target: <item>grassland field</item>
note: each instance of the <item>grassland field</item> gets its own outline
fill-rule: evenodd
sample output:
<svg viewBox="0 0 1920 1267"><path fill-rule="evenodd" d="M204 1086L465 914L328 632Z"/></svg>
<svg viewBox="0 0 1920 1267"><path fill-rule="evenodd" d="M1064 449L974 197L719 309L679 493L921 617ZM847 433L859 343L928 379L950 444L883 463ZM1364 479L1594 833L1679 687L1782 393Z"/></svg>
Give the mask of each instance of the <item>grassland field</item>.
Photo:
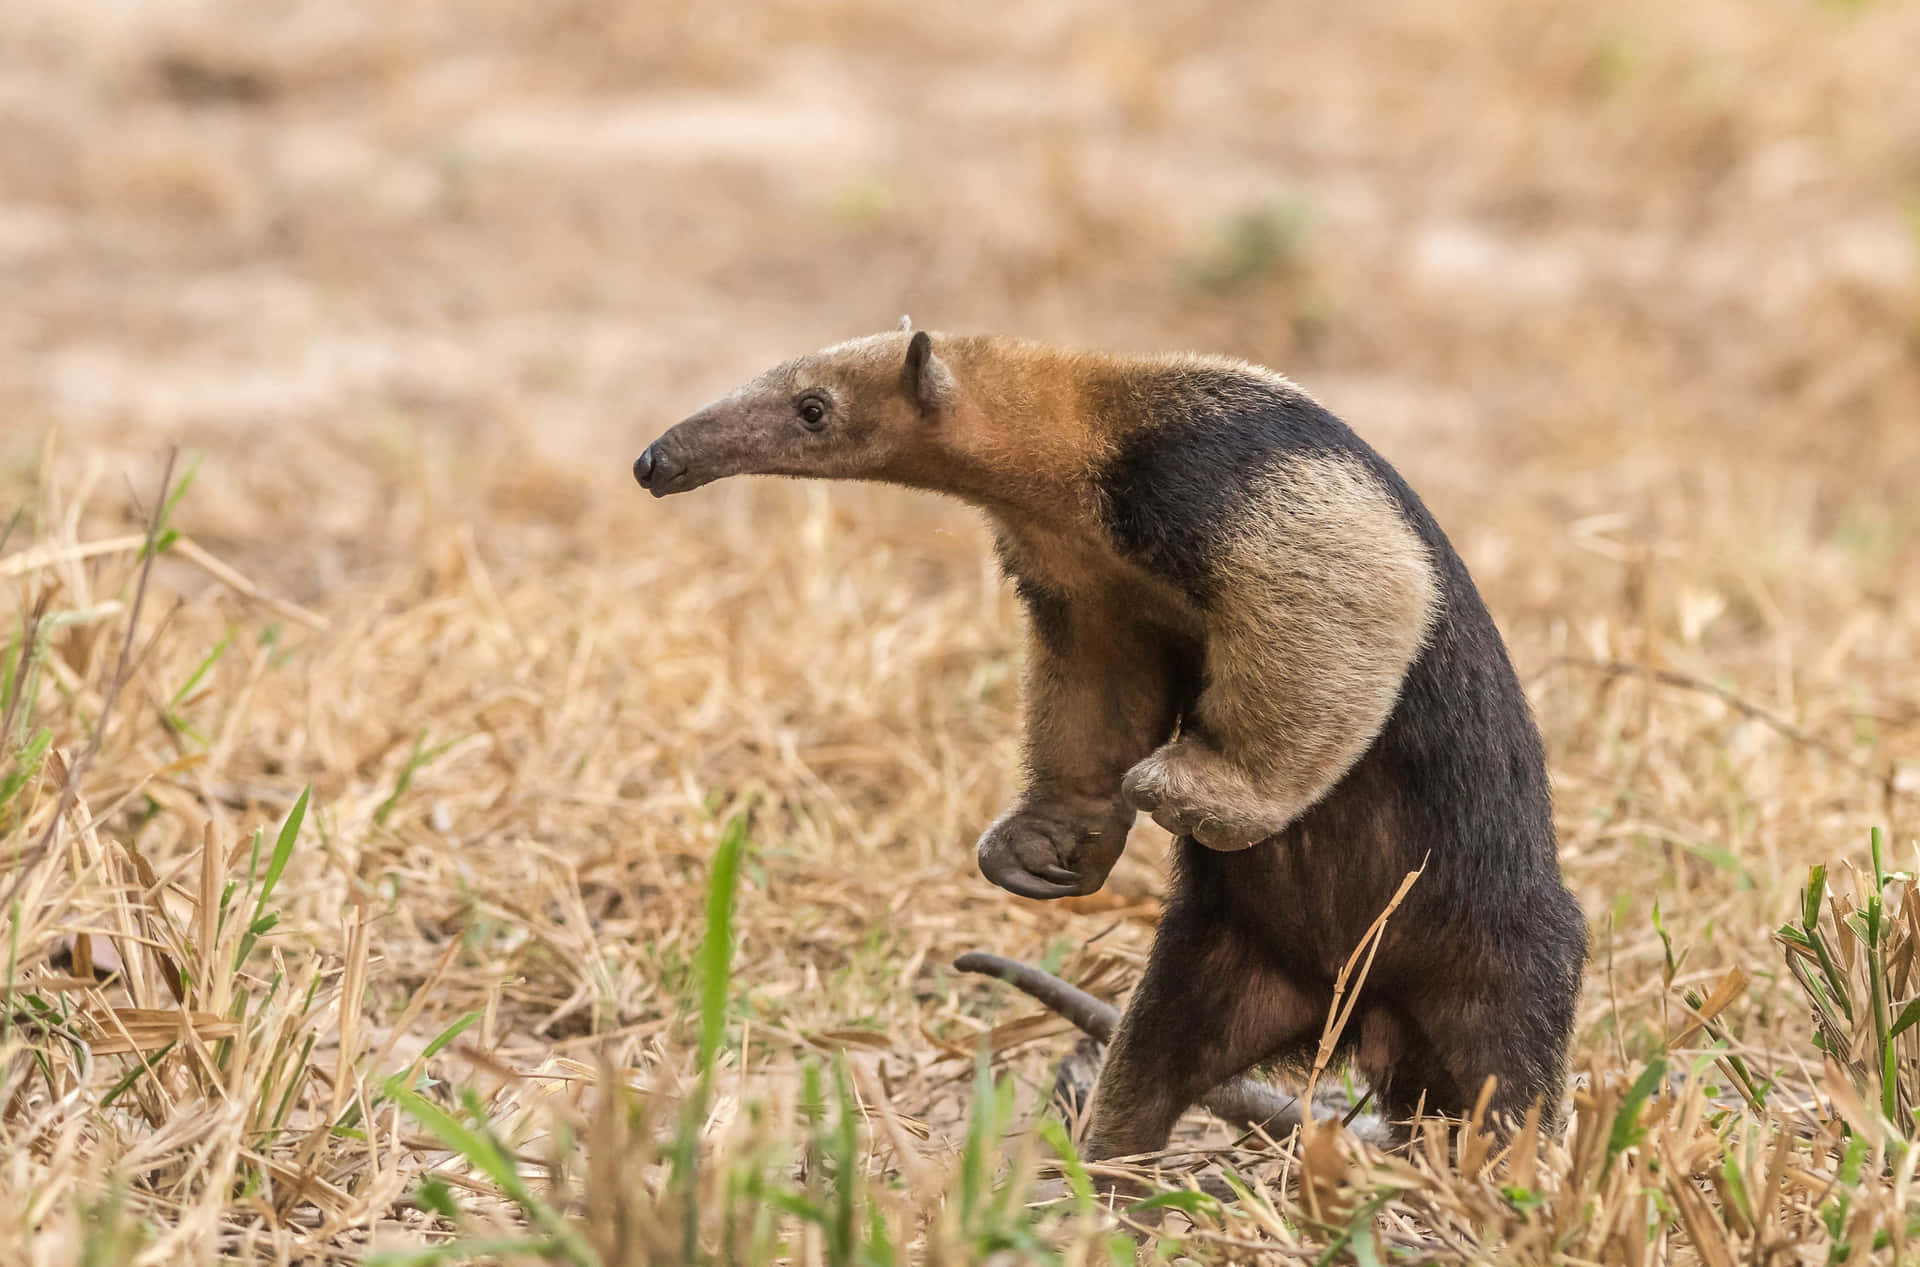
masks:
<svg viewBox="0 0 1920 1267"><path fill-rule="evenodd" d="M1913 1254L1920 1031L1900 1026L1919 988L1920 635L1920 7L1897 0L1168 4L443 0L439 3L12 0L0 9L0 720L0 1263L686 1262L1875 1262ZM1264 1141L1192 1113L1158 1172L1168 1202L1118 1221L1093 1209L1043 1104L1069 1028L951 959L992 948L1121 999L1144 961L1165 885L1165 836L1144 821L1103 893L1049 905L1010 897L976 874L972 841L1016 788L1020 615L970 511L894 489L738 481L655 504L632 485L630 461L661 428L775 360L898 321L943 330L993 330L1112 350L1217 350L1276 366L1342 414L1411 479L1466 557L1509 643L1548 742L1564 867L1593 930L1574 1061L1583 1087L1572 1132L1496 1154L1434 1135L1394 1158L1328 1132Z"/></svg>

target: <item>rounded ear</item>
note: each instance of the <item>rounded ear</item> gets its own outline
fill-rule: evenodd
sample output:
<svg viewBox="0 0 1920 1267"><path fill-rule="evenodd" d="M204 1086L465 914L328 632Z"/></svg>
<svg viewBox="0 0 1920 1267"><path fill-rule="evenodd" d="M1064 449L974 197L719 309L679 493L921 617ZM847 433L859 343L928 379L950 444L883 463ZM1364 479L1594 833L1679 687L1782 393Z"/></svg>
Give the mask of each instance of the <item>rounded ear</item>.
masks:
<svg viewBox="0 0 1920 1267"><path fill-rule="evenodd" d="M925 330L915 331L909 341L904 372L904 384L908 394L923 413L936 413L952 402L957 390L951 371L933 352L931 336Z"/></svg>

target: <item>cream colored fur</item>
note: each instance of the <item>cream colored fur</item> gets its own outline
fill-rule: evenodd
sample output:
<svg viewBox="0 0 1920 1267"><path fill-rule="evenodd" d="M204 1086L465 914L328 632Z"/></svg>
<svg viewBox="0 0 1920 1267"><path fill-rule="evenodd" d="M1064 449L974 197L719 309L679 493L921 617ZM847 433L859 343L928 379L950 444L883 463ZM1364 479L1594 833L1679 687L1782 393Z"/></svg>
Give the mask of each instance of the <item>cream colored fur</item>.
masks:
<svg viewBox="0 0 1920 1267"><path fill-rule="evenodd" d="M1219 850L1242 849L1276 834L1327 793L1369 747L1393 709L1404 675L1432 629L1440 588L1429 553L1387 491L1354 460L1293 458L1277 466L1245 509L1215 566L1219 603L1208 614L1206 684L1194 716L1181 734L1129 770L1122 788L1128 800L1169 830Z"/></svg>

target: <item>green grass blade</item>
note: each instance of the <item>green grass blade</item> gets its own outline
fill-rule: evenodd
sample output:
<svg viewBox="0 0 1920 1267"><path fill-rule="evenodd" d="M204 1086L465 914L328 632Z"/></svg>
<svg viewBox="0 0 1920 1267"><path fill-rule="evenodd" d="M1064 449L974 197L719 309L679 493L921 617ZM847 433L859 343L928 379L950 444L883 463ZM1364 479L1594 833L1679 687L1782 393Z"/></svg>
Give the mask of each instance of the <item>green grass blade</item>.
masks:
<svg viewBox="0 0 1920 1267"><path fill-rule="evenodd" d="M1905 1004L1889 1032L1889 1038L1897 1038L1920 1019L1920 997L1916 997Z"/></svg>
<svg viewBox="0 0 1920 1267"><path fill-rule="evenodd" d="M168 493L153 524L148 545L143 546L141 558L145 559L149 552L156 554L164 553L178 538L178 533L169 526L172 515L192 485L204 455L194 455L184 473Z"/></svg>
<svg viewBox="0 0 1920 1267"><path fill-rule="evenodd" d="M461 741L457 738L429 749L425 746L429 733L423 729L417 737L412 752L397 778L394 790L374 811L375 825L384 826L410 788L417 772Z"/></svg>
<svg viewBox="0 0 1920 1267"><path fill-rule="evenodd" d="M698 1186L698 1134L711 1094L713 1073L726 1030L733 945L733 911L741 859L747 836L745 817L737 815L726 824L710 870L706 914L706 927L698 954L700 1024L698 1054L698 1083L694 1097L683 1106L675 1143L672 1181L682 1203L682 1251L686 1262L697 1262L699 1217Z"/></svg>
<svg viewBox="0 0 1920 1267"><path fill-rule="evenodd" d="M832 1219L827 1229L830 1261L851 1266L856 1242L855 1228L857 1179L860 1173L857 1132L858 1110L846 1069L844 1052L835 1054L834 1070L838 1117L830 1143L833 1156L834 1203Z"/></svg>
<svg viewBox="0 0 1920 1267"><path fill-rule="evenodd" d="M289 861L307 812L311 786L301 793L281 827L246 931L240 938L235 951L233 970L238 972L247 961L259 940L278 924L279 912L268 912L265 908ZM256 831L249 869L249 889L257 866L262 836Z"/></svg>
<svg viewBox="0 0 1920 1267"><path fill-rule="evenodd" d="M1802 908L1802 929L1811 935L1817 926L1823 902L1828 869L1824 863L1810 867L1809 879L1803 895Z"/></svg>
<svg viewBox="0 0 1920 1267"><path fill-rule="evenodd" d="M1158 1193L1128 1205L1129 1214L1137 1214L1160 1209L1174 1209L1190 1215L1217 1215L1221 1208L1219 1200L1207 1193L1190 1189L1175 1189Z"/></svg>
<svg viewBox="0 0 1920 1267"><path fill-rule="evenodd" d="M0 717L12 718L16 671L23 646L23 638L17 634L10 638L4 652L0 652ZM0 744L5 742L7 735L0 733Z"/></svg>
<svg viewBox="0 0 1920 1267"><path fill-rule="evenodd" d="M169 1042L154 1052L141 1056L102 1098L101 1108L108 1108L135 1084L141 1075L150 1073L176 1044Z"/></svg>
<svg viewBox="0 0 1920 1267"><path fill-rule="evenodd" d="M500 1191L517 1205L530 1223L547 1232L546 1255L584 1267L596 1267L598 1258L574 1228L530 1189L515 1163L485 1126L471 1126L406 1086L398 1076L382 1083L382 1094L417 1121L444 1145L493 1181ZM470 1102L468 1108L480 1120L478 1102Z"/></svg>
<svg viewBox="0 0 1920 1267"><path fill-rule="evenodd" d="M428 1043L422 1052L416 1064L422 1064L437 1054L480 1018L482 1012L470 1011L459 1018Z"/></svg>
<svg viewBox="0 0 1920 1267"><path fill-rule="evenodd" d="M44 728L36 731L32 738L12 757L9 770L0 779L0 814L4 814L8 806L24 787L38 775L52 743L52 733Z"/></svg>
<svg viewBox="0 0 1920 1267"><path fill-rule="evenodd" d="M746 841L746 823L743 816L736 816L727 823L713 861L707 901L707 927L700 951L701 991L701 1020L699 1050L699 1070L704 1081L709 1078L725 1033L733 946L732 916L741 857Z"/></svg>
<svg viewBox="0 0 1920 1267"><path fill-rule="evenodd" d="M1636 1144L1644 1137L1645 1131L1640 1124L1641 1109L1664 1080L1666 1072L1665 1058L1656 1057L1642 1072L1630 1089L1615 1114L1608 1141L1607 1161L1609 1166L1622 1152Z"/></svg>
<svg viewBox="0 0 1920 1267"><path fill-rule="evenodd" d="M5 982L7 999L13 998L17 979L22 907L20 900L16 897L8 905L8 955ZM15 1013L11 1007L0 1006L0 1043L4 1043L11 1037Z"/></svg>
<svg viewBox="0 0 1920 1267"><path fill-rule="evenodd" d="M293 1066L294 1071L287 1081L272 1118L272 1126L276 1131L283 1126L291 1108L294 1095L300 1086L307 1078L308 1063L318 1035L310 1032L306 1036L298 1059Z"/></svg>
<svg viewBox="0 0 1920 1267"><path fill-rule="evenodd" d="M310 799L311 785L307 785L289 812L281 827L261 885L260 893L255 905L254 916L257 920L263 913L265 905L286 868L305 819Z"/></svg>
<svg viewBox="0 0 1920 1267"><path fill-rule="evenodd" d="M168 709L174 708L191 695L221 658L232 642L234 632L231 626L228 631L194 670L187 680L175 693L168 702Z"/></svg>
<svg viewBox="0 0 1920 1267"><path fill-rule="evenodd" d="M983 1041L976 1055L972 1111L969 1118L967 1137L963 1149L960 1178L961 1226L971 1229L990 1181L992 1158L992 1125L993 1087L988 1052Z"/></svg>
<svg viewBox="0 0 1920 1267"><path fill-rule="evenodd" d="M1047 1117L1037 1127L1041 1138L1055 1152L1073 1197L1076 1210L1084 1215L1092 1213L1095 1201L1093 1181L1078 1153L1064 1124L1055 1117Z"/></svg>

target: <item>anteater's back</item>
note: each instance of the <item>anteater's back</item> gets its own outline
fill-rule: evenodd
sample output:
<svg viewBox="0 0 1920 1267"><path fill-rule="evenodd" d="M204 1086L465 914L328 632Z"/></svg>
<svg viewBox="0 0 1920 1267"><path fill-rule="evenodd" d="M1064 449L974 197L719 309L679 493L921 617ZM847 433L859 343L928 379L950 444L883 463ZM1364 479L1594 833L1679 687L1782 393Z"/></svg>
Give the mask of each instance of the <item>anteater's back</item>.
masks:
<svg viewBox="0 0 1920 1267"><path fill-rule="evenodd" d="M1202 919L1237 923L1267 945L1300 985L1330 989L1334 976L1410 870L1425 870L1393 917L1369 979L1372 996L1391 1000L1408 1044L1422 1045L1428 1029L1470 1029L1480 1013L1512 1008L1541 1086L1554 1085L1569 1033L1586 946L1585 919L1560 878L1543 744L1502 640L1465 565L1429 511L1397 471L1350 428L1299 389L1276 376L1226 363L1188 361L1129 376L1125 407L1138 411L1157 395L1158 420L1130 428L1105 476L1103 494L1110 529L1120 545L1182 581L1203 605L1234 579L1221 574L1222 543L1242 532L1273 471L1311 470L1326 462L1359 469L1389 497L1428 554L1440 593L1422 649L1409 665L1387 723L1347 775L1278 838L1259 848L1224 854L1185 839L1180 844L1181 897ZM1463 1040L1451 1034L1434 1040L1447 1047Z"/></svg>

